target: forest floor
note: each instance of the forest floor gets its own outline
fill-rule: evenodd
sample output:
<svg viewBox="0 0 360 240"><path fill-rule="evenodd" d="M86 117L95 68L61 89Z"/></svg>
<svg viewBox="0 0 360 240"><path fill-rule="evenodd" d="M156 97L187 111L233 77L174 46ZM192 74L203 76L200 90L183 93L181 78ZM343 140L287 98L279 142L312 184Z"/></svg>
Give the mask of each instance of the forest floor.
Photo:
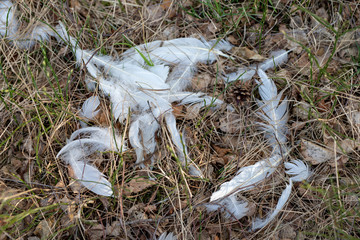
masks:
<svg viewBox="0 0 360 240"><path fill-rule="evenodd" d="M61 20L68 28L71 35L77 38L82 49L96 49L100 53L117 58L130 46L154 41L188 37L226 40L235 46L230 53L238 62L222 59L211 65L198 64L198 71L191 84L192 91L200 91L217 97L235 108L236 112L196 110L188 106L173 106L180 131L185 133L190 158L200 167L205 177L197 178L189 175L177 161L169 147L169 138L166 128L162 127L158 134L155 166L150 170L141 169L135 165L136 155L132 148L122 153L104 153L97 165L113 183L116 198L101 197L83 188L73 178L72 169L55 157L72 133L79 128L79 110L86 98L99 94L86 90L85 83L86 70L78 66L69 47L60 44L54 39L38 44L29 50L20 50L5 40L0 40L0 186L0 239L157 239L163 232L172 232L180 239L360 239L360 40L360 3L356 1L296 1L276 0L272 1L170 0L43 1L15 1L23 30L39 21L54 26ZM251 209L245 217L237 221L225 218L221 212L208 213L204 205L221 184L231 179L241 167L253 164L270 154L263 132L259 131L256 100L259 96L254 78L245 84L239 81L227 86L219 76L220 72L231 72L242 66L249 66L267 59L273 50L293 49L286 64L268 73L289 101L288 141L291 148L289 159L303 159L311 168L313 174L309 180L294 184L290 199L278 216L264 228L254 232L249 229L255 216L264 216L274 208L286 184L283 164L274 175L253 189L242 193L239 197L247 200ZM100 114L92 124L103 126L114 125L126 135L128 125L112 122L109 100L102 96ZM149 171L154 178L148 179Z"/></svg>

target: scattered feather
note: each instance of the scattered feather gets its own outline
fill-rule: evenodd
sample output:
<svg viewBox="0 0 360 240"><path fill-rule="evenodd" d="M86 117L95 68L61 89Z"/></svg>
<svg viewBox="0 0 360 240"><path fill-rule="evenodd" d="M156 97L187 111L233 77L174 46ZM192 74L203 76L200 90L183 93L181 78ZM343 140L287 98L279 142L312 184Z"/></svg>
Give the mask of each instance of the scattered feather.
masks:
<svg viewBox="0 0 360 240"><path fill-rule="evenodd" d="M172 232L169 233L165 232L163 233L162 233L160 237L159 236L158 240L177 240L176 234L175 236Z"/></svg>
<svg viewBox="0 0 360 240"><path fill-rule="evenodd" d="M248 211L248 204L246 201L242 200L237 200L237 194L235 193L225 198L212 202L209 203L205 205L207 209L208 212L213 212L219 210L221 210L226 218L235 219L239 219L247 215Z"/></svg>
<svg viewBox="0 0 360 240"><path fill-rule="evenodd" d="M42 23L35 27L30 31L20 34L18 30L19 26L19 22L15 15L15 7L11 1L6 0L4 1L0 1L0 34L8 39L13 44L18 47L22 49L28 49L35 45L37 41L49 41L50 36L54 36L54 32L51 28L46 25Z"/></svg>
<svg viewBox="0 0 360 240"><path fill-rule="evenodd" d="M269 59L264 61L263 63L259 65L259 69L265 71L271 68L274 68L283 64L288 61L288 53L292 51L292 50L287 51L283 50L278 50L280 51L276 51L272 52Z"/></svg>
<svg viewBox="0 0 360 240"><path fill-rule="evenodd" d="M89 127L76 130L71 136L68 143L60 150L57 156L67 163L70 164L74 171L76 178L87 188L97 194L105 196L112 196L111 184L104 178L104 175L91 165L87 164L88 160L87 157L99 151L116 151L120 152L126 150L126 146L122 142L122 137L113 132L113 130L108 128Z"/></svg>
<svg viewBox="0 0 360 240"><path fill-rule="evenodd" d="M265 160L263 160L258 162L253 165L242 167L237 173L235 177L231 180L222 184L219 190L213 193L211 197L210 202L212 202L225 197L225 199L228 195L247 190L254 188L258 183L262 182L265 178L270 176L276 169L282 159L281 155L275 155L270 158Z"/></svg>
<svg viewBox="0 0 360 240"><path fill-rule="evenodd" d="M288 200L289 199L292 187L292 180L290 180L289 184L286 185L286 187L282 193L280 197L276 207L273 212L269 213L267 217L264 219L257 218L253 221L252 225L252 229L253 231L264 227L277 216L280 211L281 211Z"/></svg>
<svg viewBox="0 0 360 240"><path fill-rule="evenodd" d="M251 80L253 76L254 76L256 72L254 69L248 68L241 68L236 72L225 75L225 81L228 83L235 81L239 81L237 80L244 82Z"/></svg>
<svg viewBox="0 0 360 240"><path fill-rule="evenodd" d="M286 174L293 175L290 179L294 182L300 182L309 179L309 178L311 175L311 171L308 165L304 162L300 160L292 160L289 162L285 162Z"/></svg>
<svg viewBox="0 0 360 240"><path fill-rule="evenodd" d="M267 138L274 150L277 149L278 151L282 150L284 152L285 145L287 141L287 137L288 129L286 125L288 120L287 103L286 97L281 103L281 99L283 92L277 93L277 89L273 81L269 78L267 76L263 70L259 69L258 74L261 80L261 83L258 82L259 86L259 91L262 101L258 100L258 104L262 111L257 113L264 122L265 123L258 123L261 125L261 129L266 133Z"/></svg>
<svg viewBox="0 0 360 240"><path fill-rule="evenodd" d="M100 104L100 101L98 96L91 96L84 102L80 112L79 115L90 120L92 120L96 117L100 110L97 110Z"/></svg>

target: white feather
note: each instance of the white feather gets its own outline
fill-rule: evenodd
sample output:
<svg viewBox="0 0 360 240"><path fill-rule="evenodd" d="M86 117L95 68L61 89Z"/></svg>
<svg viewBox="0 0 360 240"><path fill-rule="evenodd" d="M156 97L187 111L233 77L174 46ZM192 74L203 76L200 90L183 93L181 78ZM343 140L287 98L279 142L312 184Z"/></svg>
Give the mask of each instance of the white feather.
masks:
<svg viewBox="0 0 360 240"><path fill-rule="evenodd" d="M111 185L96 168L86 163L88 161L87 157L98 151L110 151L108 150L117 151L126 150L126 146L122 142L122 137L116 134L113 134L113 129L94 127L90 127L77 130L71 136L68 143L60 150L57 156L67 163L71 165L74 170L75 175L82 183L86 187L90 190L98 194L106 196L112 195Z"/></svg>
<svg viewBox="0 0 360 240"><path fill-rule="evenodd" d="M224 80L228 83L239 80L245 82L251 80L253 76L254 76L256 72L254 69L248 68L241 68L236 72L225 75L225 79Z"/></svg>
<svg viewBox="0 0 360 240"><path fill-rule="evenodd" d="M290 179L294 182L300 182L308 179L311 175L311 171L309 167L306 163L302 161L297 159L298 160L292 160L289 162L285 162L286 174L293 175Z"/></svg>
<svg viewBox="0 0 360 240"><path fill-rule="evenodd" d="M276 169L282 159L281 155L275 155L270 158L265 160L260 161L252 165L241 168L237 173L235 177L231 180L222 184L219 190L213 193L211 197L210 202L212 202L222 198L227 198L228 195L247 190L254 188L258 183L262 182L265 178L270 176Z"/></svg>
<svg viewBox="0 0 360 240"><path fill-rule="evenodd" d="M171 136L172 141L175 145L178 158L181 161L182 165L189 168L189 172L191 175L198 176L202 176L202 174L198 167L194 164L190 158L188 157L187 150L185 143L185 139L181 137L179 132L176 126L176 120L174 116L171 112L167 112L166 114L165 112L165 120L167 127L168 130Z"/></svg>
<svg viewBox="0 0 360 240"><path fill-rule="evenodd" d="M228 218L234 219L239 219L245 216L248 212L248 203L245 201L241 200L237 200L237 198L236 193L224 198L217 201L211 202L205 205L207 209L207 211L211 212L216 211L220 209L224 214L225 217Z"/></svg>
<svg viewBox="0 0 360 240"><path fill-rule="evenodd" d="M142 66L146 64L143 56L149 57L152 63L156 64L166 64L174 67L166 81L170 85L172 93L184 90L189 84L196 69L196 64L199 62L211 62L215 61L217 55L228 56L219 51L223 49L225 50L229 49L229 44L222 40L217 46L213 46L214 42L208 42L192 38L183 38L181 39L177 39L161 42L157 41L153 43L145 44L129 50L124 53L125 58L123 58L122 63L132 64ZM138 52L142 52L142 56L141 56Z"/></svg>
<svg viewBox="0 0 360 240"><path fill-rule="evenodd" d="M292 180L290 180L289 184L288 184L282 193L280 197L276 207L273 212L269 213L267 217L264 219L257 218L253 221L252 225L252 229L253 231L264 227L272 220L277 216L280 211L281 211L288 200L290 196L292 187Z"/></svg>
<svg viewBox="0 0 360 240"><path fill-rule="evenodd" d="M49 27L41 23L37 26L27 32L23 33L24 34L19 34L18 30L19 24L17 17L15 15L15 7L11 1L5 0L0 2L0 35L5 36L11 41L11 43L20 48L24 49L28 49L32 47L37 41L48 41L50 36L54 36L54 31Z"/></svg>
<svg viewBox="0 0 360 240"><path fill-rule="evenodd" d="M98 96L90 96L83 104L80 112L80 116L84 117L90 120L94 119L96 117L100 110L97 110L100 104L100 101Z"/></svg>
<svg viewBox="0 0 360 240"><path fill-rule="evenodd" d="M137 159L136 163L142 163L144 160L144 152L149 155L154 153L156 146L156 141L155 136L160 126L157 121L151 113L147 113L139 116L135 121L131 124L129 132L129 140L132 146L136 149Z"/></svg>
<svg viewBox="0 0 360 240"><path fill-rule="evenodd" d="M288 131L286 124L288 119L287 107L287 103L286 98L280 103L283 91L277 94L277 89L273 81L269 79L263 70L258 69L258 74L261 80L261 82L259 87L259 91L262 101L258 100L258 104L262 111L257 113L266 123L258 123L261 125L261 129L265 131L267 139L268 139L273 149L275 149L284 151L284 146L287 141L286 135ZM278 147L279 143L281 145L279 149Z"/></svg>
<svg viewBox="0 0 360 240"><path fill-rule="evenodd" d="M175 236L172 232L169 233L165 232L157 239L160 240L177 240L176 234Z"/></svg>
<svg viewBox="0 0 360 240"><path fill-rule="evenodd" d="M93 192L99 195L106 196L111 196L113 193L111 183L107 180L106 179L102 173L94 167L82 161L70 161L70 164L73 170L75 175L80 182L87 188Z"/></svg>
<svg viewBox="0 0 360 240"><path fill-rule="evenodd" d="M18 21L16 17L15 16L15 7L12 2L8 0L3 0L5 1L0 1L0 35L8 37L10 40L15 39L16 34L18 30Z"/></svg>
<svg viewBox="0 0 360 240"><path fill-rule="evenodd" d="M259 69L265 71L271 68L274 68L288 61L288 53L293 50L288 51L282 50L278 50L280 51L276 51L272 52L270 58L265 61L261 64L259 65Z"/></svg>

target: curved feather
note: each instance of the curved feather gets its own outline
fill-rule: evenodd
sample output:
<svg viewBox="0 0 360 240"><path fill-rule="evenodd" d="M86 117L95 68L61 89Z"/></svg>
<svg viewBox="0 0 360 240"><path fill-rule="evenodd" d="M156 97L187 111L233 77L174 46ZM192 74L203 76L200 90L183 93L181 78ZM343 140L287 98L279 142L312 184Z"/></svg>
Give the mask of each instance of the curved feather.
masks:
<svg viewBox="0 0 360 240"><path fill-rule="evenodd" d="M113 193L111 184L104 176L101 172L94 167L82 161L71 161L70 164L73 170L76 177L81 183L83 185L91 191L99 195L106 196L111 196Z"/></svg>
<svg viewBox="0 0 360 240"><path fill-rule="evenodd" d="M292 187L292 180L290 180L289 184L287 184L285 189L283 191L275 209L270 213L268 215L265 219L256 218L253 222L252 225L252 229L253 231L264 227L272 220L277 216L280 211L281 211L288 200L290 196Z"/></svg>
<svg viewBox="0 0 360 240"><path fill-rule="evenodd" d="M274 172L282 160L282 155L274 155L268 159L260 161L254 164L249 166L243 167L237 172L236 176L229 181L222 184L219 190L213 193L211 197L210 202L212 202L228 196L235 193L242 191L248 190L253 188L259 183Z"/></svg>
<svg viewBox="0 0 360 240"><path fill-rule="evenodd" d="M96 110L99 106L100 105L100 101L98 96L90 96L83 104L80 112L80 116L84 117L90 120L94 119L96 117L100 110Z"/></svg>

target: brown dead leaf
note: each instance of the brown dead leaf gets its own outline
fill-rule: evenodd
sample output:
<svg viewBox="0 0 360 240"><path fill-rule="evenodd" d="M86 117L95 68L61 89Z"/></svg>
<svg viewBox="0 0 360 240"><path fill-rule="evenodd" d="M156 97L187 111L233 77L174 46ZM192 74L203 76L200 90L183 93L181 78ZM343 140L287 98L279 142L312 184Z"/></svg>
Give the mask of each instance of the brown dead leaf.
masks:
<svg viewBox="0 0 360 240"><path fill-rule="evenodd" d="M192 105L186 106L186 113L184 117L186 120L190 120L198 118L200 115L200 113L201 107L202 106L194 104L196 105Z"/></svg>
<svg viewBox="0 0 360 240"><path fill-rule="evenodd" d="M51 216L50 218L45 219L40 222L37 226L34 232L34 234L38 235L41 239L48 239L49 236L53 233L52 229L54 225L54 220Z"/></svg>
<svg viewBox="0 0 360 240"><path fill-rule="evenodd" d="M107 224L106 230L106 234L112 236L116 237L120 236L121 232L122 234L122 229L120 221L116 221L112 222L110 226L108 225Z"/></svg>
<svg viewBox="0 0 360 240"><path fill-rule="evenodd" d="M148 19L154 23L162 20L162 19L165 14L165 12L161 5L151 5L146 8L144 16Z"/></svg>
<svg viewBox="0 0 360 240"><path fill-rule="evenodd" d="M248 47L240 47L235 50L236 54L237 54L241 57L247 60L263 61L265 59L264 57L260 55L256 52L247 48Z"/></svg>
<svg viewBox="0 0 360 240"><path fill-rule="evenodd" d="M155 205L147 205L149 206L145 206L144 209L145 212L155 212L157 210L157 206Z"/></svg>
<svg viewBox="0 0 360 240"><path fill-rule="evenodd" d="M222 157L226 155L227 154L232 152L232 150L228 148L223 148L215 145L211 146L213 147L219 157Z"/></svg>
<svg viewBox="0 0 360 240"><path fill-rule="evenodd" d="M166 10L171 6L172 2L172 0L163 0L163 1L160 6L165 10Z"/></svg>
<svg viewBox="0 0 360 240"><path fill-rule="evenodd" d="M184 106L182 105L172 105L173 113L176 118L179 117L184 117L184 112L183 114Z"/></svg>
<svg viewBox="0 0 360 240"><path fill-rule="evenodd" d="M193 78L191 84L193 89L197 91L204 91L204 93L206 89L211 83L212 85L213 79L210 74L206 73L202 73L200 74L199 74Z"/></svg>
<svg viewBox="0 0 360 240"><path fill-rule="evenodd" d="M128 196L129 195L138 193L156 184L156 182L142 177L136 176L132 179L132 180L125 185L125 187L124 194Z"/></svg>
<svg viewBox="0 0 360 240"><path fill-rule="evenodd" d="M103 239L105 232L105 227L101 224L96 224L92 226L91 227L91 228L86 231L86 235L89 237L86 239L94 240Z"/></svg>
<svg viewBox="0 0 360 240"><path fill-rule="evenodd" d="M301 140L301 152L305 160L311 162L311 164L315 165L335 159L334 158L334 152L309 141L305 140Z"/></svg>

